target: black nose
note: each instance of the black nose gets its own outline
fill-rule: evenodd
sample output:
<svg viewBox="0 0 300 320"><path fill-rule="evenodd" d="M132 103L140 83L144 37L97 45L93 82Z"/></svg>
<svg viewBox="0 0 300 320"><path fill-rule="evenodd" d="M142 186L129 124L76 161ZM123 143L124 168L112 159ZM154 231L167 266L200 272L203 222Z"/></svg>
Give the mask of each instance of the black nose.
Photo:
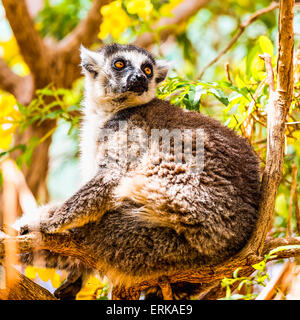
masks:
<svg viewBox="0 0 300 320"><path fill-rule="evenodd" d="M142 93L148 90L148 81L146 77L146 76L141 73L134 73L130 75L127 80L127 85L128 91L134 91L132 92Z"/></svg>

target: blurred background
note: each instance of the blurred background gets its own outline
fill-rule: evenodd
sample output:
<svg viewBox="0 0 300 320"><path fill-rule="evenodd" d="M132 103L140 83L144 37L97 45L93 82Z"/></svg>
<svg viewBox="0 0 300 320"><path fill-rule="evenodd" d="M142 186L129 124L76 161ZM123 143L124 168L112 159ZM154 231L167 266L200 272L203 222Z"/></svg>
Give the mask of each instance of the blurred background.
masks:
<svg viewBox="0 0 300 320"><path fill-rule="evenodd" d="M0 176L1 198L0 221L11 221L21 213L49 201L64 200L78 189L80 179L78 165L79 152L78 143L80 120L80 103L83 96L83 81L79 66L79 47L81 43L95 50L105 44L115 42L137 44L151 51L155 56L169 60L172 67L168 79L157 91L159 97L170 100L180 107L201 112L218 119L247 138L253 145L264 163L266 147L266 107L268 99L268 90L264 62L258 55L268 53L272 58L272 63L275 69L277 59L278 3L265 0L117 0L113 1L71 0L1 0L0 5L0 150L1 172ZM295 40L295 93L286 134L286 160L283 180L277 196L272 237L300 235L299 201L300 131L299 93L300 65L300 8L296 3L294 20ZM226 298L249 299L261 298L276 299L300 299L300 274L297 259L259 266L251 279L236 279L244 282L237 294L230 291L232 281L224 281L224 287L229 288ZM63 280L64 273L56 270L45 271L39 268L29 267L23 270L26 275L53 291ZM107 284L93 278L90 286L77 297L107 299Z"/></svg>

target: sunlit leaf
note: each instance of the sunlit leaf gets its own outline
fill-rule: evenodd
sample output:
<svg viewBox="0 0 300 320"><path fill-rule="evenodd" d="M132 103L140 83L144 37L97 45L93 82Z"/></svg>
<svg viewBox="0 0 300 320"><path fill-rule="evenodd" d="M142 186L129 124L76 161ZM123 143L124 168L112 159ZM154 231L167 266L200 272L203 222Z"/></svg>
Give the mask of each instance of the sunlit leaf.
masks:
<svg viewBox="0 0 300 320"><path fill-rule="evenodd" d="M259 37L258 41L261 48L263 52L269 54L271 57L273 54L274 48L272 43L270 39L267 37L263 35Z"/></svg>

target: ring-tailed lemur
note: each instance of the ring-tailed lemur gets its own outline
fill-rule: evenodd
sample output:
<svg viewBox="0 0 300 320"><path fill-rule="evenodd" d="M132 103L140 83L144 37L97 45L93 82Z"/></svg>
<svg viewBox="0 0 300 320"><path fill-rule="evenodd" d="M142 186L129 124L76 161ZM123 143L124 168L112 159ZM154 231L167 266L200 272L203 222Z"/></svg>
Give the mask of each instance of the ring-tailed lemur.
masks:
<svg viewBox="0 0 300 320"><path fill-rule="evenodd" d="M115 44L105 46L95 52L81 47L82 70L85 76L85 98L83 104L84 115L81 133L81 168L83 180L82 188L61 205L40 208L39 219L25 216L18 222L24 233L37 228L45 233L70 232L97 261L102 274L106 275L114 284L130 285L142 280L163 276L178 270L182 270L220 263L240 250L248 240L256 222L260 191L258 159L249 143L238 135L215 120L196 112L186 111L167 102L156 98L156 88L166 77L168 70L166 64L156 60L150 53L136 46ZM34 263L34 256L46 261L46 265L71 270L69 278L55 294L62 298L73 297L80 288L84 277L92 271L78 260L44 250L23 256L23 262ZM180 298L187 297L197 292L199 285L183 283L173 285L174 295ZM202 132L199 150L196 142L198 128ZM196 159L198 150L203 160L196 164L189 159ZM162 141L169 137L169 146Z"/></svg>

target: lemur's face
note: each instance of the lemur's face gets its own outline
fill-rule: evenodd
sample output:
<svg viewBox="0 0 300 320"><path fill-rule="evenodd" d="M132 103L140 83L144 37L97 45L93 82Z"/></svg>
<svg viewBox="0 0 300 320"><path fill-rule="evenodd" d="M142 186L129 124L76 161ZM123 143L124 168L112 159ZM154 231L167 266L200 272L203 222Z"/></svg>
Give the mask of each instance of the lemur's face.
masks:
<svg viewBox="0 0 300 320"><path fill-rule="evenodd" d="M156 61L148 51L132 45L124 45L114 44L105 46L96 52L88 50L82 47L81 50L82 67L86 78L86 87L87 95L97 103L106 102L116 105L116 109L120 109L124 107L137 105L149 102L156 96L156 86L165 79L168 71L167 63Z"/></svg>

